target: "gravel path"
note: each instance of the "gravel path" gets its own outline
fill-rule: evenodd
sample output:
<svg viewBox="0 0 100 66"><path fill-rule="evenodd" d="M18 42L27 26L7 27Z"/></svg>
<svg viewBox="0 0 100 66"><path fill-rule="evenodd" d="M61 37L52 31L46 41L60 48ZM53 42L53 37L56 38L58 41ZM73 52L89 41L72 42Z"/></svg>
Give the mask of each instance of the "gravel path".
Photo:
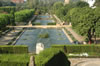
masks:
<svg viewBox="0 0 100 66"><path fill-rule="evenodd" d="M83 42L84 41L84 37L79 35L80 34L78 34L70 27L66 27L67 30L70 31L70 32L75 38L77 40L80 42Z"/></svg>
<svg viewBox="0 0 100 66"><path fill-rule="evenodd" d="M100 66L100 58L69 58L70 62L71 62L71 66Z"/></svg>

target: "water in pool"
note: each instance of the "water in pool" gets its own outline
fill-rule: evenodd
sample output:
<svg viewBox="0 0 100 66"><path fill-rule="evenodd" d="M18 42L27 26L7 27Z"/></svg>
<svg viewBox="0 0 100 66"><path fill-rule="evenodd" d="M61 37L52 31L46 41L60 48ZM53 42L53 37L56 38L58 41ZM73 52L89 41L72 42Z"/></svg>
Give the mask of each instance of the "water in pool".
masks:
<svg viewBox="0 0 100 66"><path fill-rule="evenodd" d="M57 29L56 28L52 29L29 29L25 30L25 32L23 34L16 43L15 45L28 45L29 52L34 52L36 48L36 44L39 43L43 43L45 48L47 48L54 44L72 44L70 42L64 33L61 29ZM40 22L43 24L41 25L45 25L49 22L55 22L52 20L43 20L39 19L41 20L38 19L35 21ZM47 38L42 38L38 36L41 34L43 34L46 33L50 36ZM39 17L44 18L49 18L51 17L46 15L46 16L41 15L43 16L39 16Z"/></svg>
<svg viewBox="0 0 100 66"><path fill-rule="evenodd" d="M43 43L46 49L47 48L49 47L53 44L71 44L67 37L65 36L64 32L60 29L33 29L29 30L27 29L19 39L16 44L17 45L28 45L29 49L29 52L31 52L35 51L36 47L35 49L37 43ZM39 35L44 33L48 33L49 37L47 38L40 38Z"/></svg>

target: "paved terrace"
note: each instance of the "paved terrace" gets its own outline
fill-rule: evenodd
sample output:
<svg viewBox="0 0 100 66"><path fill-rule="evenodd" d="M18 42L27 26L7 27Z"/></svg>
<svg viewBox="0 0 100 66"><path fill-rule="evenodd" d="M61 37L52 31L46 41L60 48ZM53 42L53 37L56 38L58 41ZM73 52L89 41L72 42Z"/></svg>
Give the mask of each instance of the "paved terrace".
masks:
<svg viewBox="0 0 100 66"><path fill-rule="evenodd" d="M68 25L64 26L63 24L63 26L57 25L45 25L41 26L43 25L39 25L31 26L33 25L30 25L26 26L6 26L12 28L18 28L16 27L21 28L58 28L67 27L71 27Z"/></svg>
<svg viewBox="0 0 100 66"><path fill-rule="evenodd" d="M71 62L71 66L100 66L100 58L69 58L70 62Z"/></svg>

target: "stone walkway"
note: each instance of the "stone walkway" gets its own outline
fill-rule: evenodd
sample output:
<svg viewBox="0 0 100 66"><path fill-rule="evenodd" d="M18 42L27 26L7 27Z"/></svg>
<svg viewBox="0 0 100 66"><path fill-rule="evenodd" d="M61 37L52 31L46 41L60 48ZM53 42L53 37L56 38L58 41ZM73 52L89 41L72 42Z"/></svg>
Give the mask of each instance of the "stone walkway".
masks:
<svg viewBox="0 0 100 66"><path fill-rule="evenodd" d="M78 34L70 27L66 27L67 30L70 31L70 32L75 38L77 40L80 42L83 42L84 41L84 37L79 35L80 34Z"/></svg>
<svg viewBox="0 0 100 66"><path fill-rule="evenodd" d="M69 58L70 62L71 62L71 66L100 66L100 58Z"/></svg>
<svg viewBox="0 0 100 66"><path fill-rule="evenodd" d="M15 31L13 31L13 30L8 33L4 36L3 35L0 39L0 45L6 45L15 37L18 32L20 32L21 29L17 29L19 28L15 29Z"/></svg>

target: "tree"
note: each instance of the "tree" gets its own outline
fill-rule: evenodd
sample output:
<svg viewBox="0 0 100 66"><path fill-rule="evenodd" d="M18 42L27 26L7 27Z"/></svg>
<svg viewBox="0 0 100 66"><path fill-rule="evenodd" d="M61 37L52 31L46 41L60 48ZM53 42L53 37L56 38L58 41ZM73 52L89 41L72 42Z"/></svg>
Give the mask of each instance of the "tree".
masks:
<svg viewBox="0 0 100 66"><path fill-rule="evenodd" d="M56 12L59 8L63 7L63 3L61 2L56 2L55 4L54 2L53 8L53 12L56 13Z"/></svg>
<svg viewBox="0 0 100 66"><path fill-rule="evenodd" d="M78 1L76 4L77 7L84 7L88 6L89 8L89 4L86 2L82 1Z"/></svg>
<svg viewBox="0 0 100 66"><path fill-rule="evenodd" d="M99 17L95 14L93 9L86 7L84 8L74 8L69 11L67 15L67 19L69 19L69 20L72 24L73 29L74 29L80 34L83 36L86 36L86 40L87 38L90 43L92 42L92 37L94 36L95 30L97 30L96 34L98 32L99 36L100 35L98 31L97 29L100 27L99 24L98 18L99 19L100 19L100 15ZM100 10L96 11L96 13L99 12L99 11ZM99 26L96 25L97 23L98 25ZM100 13L98 13L98 14L99 14Z"/></svg>
<svg viewBox="0 0 100 66"><path fill-rule="evenodd" d="M95 39L95 44L96 42L96 37L100 37L100 8L96 8L94 12L95 16L95 33L94 31Z"/></svg>

